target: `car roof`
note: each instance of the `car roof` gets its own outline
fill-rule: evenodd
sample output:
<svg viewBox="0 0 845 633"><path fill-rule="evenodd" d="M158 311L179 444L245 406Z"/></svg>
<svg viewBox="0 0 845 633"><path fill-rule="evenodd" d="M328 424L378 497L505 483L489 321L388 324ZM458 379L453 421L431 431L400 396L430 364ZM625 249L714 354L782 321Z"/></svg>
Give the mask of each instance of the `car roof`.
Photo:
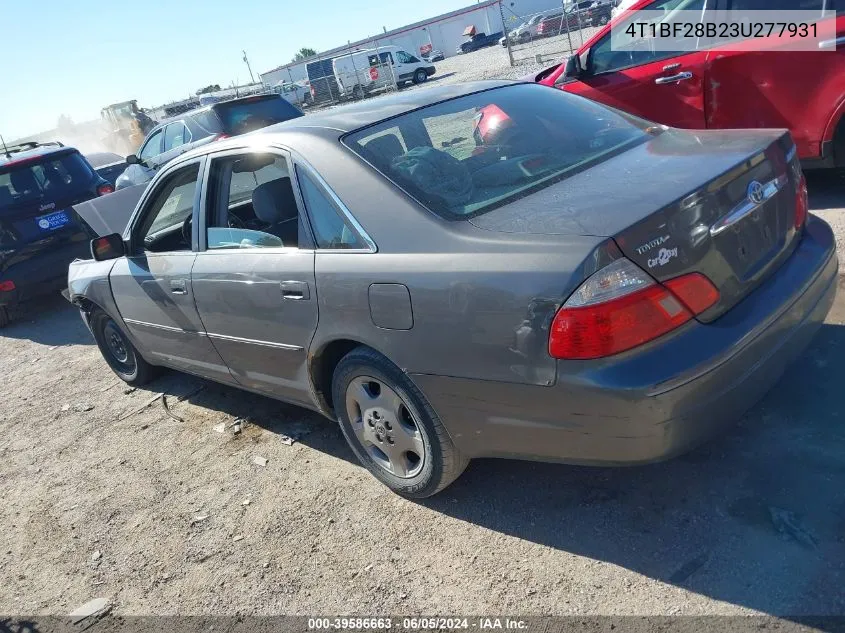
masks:
<svg viewBox="0 0 845 633"><path fill-rule="evenodd" d="M22 150L14 150L19 145L7 145L12 157L8 157L1 144L0 147L0 168L8 164L25 161L54 154L77 152L76 148L53 144L48 145L39 145L30 149Z"/></svg>

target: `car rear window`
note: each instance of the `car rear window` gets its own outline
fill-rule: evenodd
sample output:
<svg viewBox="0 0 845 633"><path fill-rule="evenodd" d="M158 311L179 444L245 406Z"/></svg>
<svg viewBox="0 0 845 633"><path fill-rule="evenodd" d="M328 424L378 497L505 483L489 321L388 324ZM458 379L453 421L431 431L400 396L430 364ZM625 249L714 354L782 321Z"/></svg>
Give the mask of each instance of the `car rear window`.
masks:
<svg viewBox="0 0 845 633"><path fill-rule="evenodd" d="M220 119L225 133L233 135L245 133L277 123L302 116L302 112L279 95L274 95L270 97L259 97L227 103L214 104L213 108Z"/></svg>
<svg viewBox="0 0 845 633"><path fill-rule="evenodd" d="M378 170L432 211L447 219L469 218L522 198L645 141L664 128L638 118L562 91L531 84L524 84L484 91L422 108L352 133L343 142Z"/></svg>
<svg viewBox="0 0 845 633"><path fill-rule="evenodd" d="M19 165L0 166L0 210L29 203L52 201L63 197L77 195L90 187L95 176L91 167L77 151L58 155L53 154L33 162L27 161Z"/></svg>

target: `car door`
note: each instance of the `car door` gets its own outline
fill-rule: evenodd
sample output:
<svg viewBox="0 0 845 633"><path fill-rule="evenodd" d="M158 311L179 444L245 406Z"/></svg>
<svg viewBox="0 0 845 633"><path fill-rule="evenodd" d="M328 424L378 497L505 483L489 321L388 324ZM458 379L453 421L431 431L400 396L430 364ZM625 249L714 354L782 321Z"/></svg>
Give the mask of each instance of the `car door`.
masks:
<svg viewBox="0 0 845 633"><path fill-rule="evenodd" d="M314 267L314 249L302 215L288 156L280 150L253 150L241 149L214 155L209 159L207 185L202 205L200 250L190 278L196 305L209 339L229 367L235 379L244 387L294 402L312 404L306 361L308 348L317 326L318 315Z"/></svg>
<svg viewBox="0 0 845 633"><path fill-rule="evenodd" d="M802 159L813 159L832 154L832 148L823 153L823 143L832 137L825 134L845 95L845 11L840 5L838 17L831 12L824 25L819 23L820 32L826 25L828 33L817 46L822 50L797 51L792 48L793 40L774 36L711 49L708 62L710 79L707 83L708 128L750 128L765 127L790 129ZM821 17L823 8L832 6L831 0L721 0L722 8L732 11L812 11Z"/></svg>
<svg viewBox="0 0 845 633"><path fill-rule="evenodd" d="M556 85L562 89L669 126L692 129L706 128L704 90L707 51L650 51L641 49L623 50L622 39L626 37L624 25L607 31L589 50L584 73L577 78L561 76ZM705 1L711 3L715 0L656 0L645 8L649 10L662 10L670 14L674 11L700 11L705 9Z"/></svg>
<svg viewBox="0 0 845 633"><path fill-rule="evenodd" d="M197 211L200 196L199 177L205 160L197 159L165 173L152 184L142 198L124 237L129 243L128 255L116 261L110 276L111 288L120 314L143 354L149 361L220 381L234 383L228 370L206 335L196 307L189 277L197 255L193 249L196 238L194 216Z"/></svg>

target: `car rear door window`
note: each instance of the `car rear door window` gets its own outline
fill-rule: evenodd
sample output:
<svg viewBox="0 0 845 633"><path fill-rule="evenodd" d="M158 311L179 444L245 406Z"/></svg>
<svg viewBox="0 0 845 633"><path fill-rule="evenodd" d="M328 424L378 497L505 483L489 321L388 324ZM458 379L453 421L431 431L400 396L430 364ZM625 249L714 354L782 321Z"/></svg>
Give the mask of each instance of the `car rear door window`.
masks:
<svg viewBox="0 0 845 633"><path fill-rule="evenodd" d="M342 216L336 205L332 202L327 194L303 168L298 165L296 171L301 191L309 217L317 246L324 249L362 249L366 247L349 223Z"/></svg>
<svg viewBox="0 0 845 633"><path fill-rule="evenodd" d="M247 153L220 157L213 160L211 166L206 209L206 247L210 250L299 247L300 217L287 160L283 155L265 153Z"/></svg>

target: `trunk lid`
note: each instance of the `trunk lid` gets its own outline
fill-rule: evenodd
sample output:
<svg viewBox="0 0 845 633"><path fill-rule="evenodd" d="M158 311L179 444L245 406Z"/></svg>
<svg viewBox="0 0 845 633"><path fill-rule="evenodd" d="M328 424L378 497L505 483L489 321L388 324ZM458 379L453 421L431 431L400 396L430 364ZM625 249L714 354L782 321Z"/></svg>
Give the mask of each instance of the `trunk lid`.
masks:
<svg viewBox="0 0 845 633"><path fill-rule="evenodd" d="M614 239L625 255L660 282L695 271L706 275L720 291L720 301L698 317L703 322L712 321L750 293L790 255L796 245L799 231L794 228L797 184L800 172L794 145L787 130L695 131L668 130L643 144L530 196L471 219L478 228L505 232L604 236Z"/></svg>

